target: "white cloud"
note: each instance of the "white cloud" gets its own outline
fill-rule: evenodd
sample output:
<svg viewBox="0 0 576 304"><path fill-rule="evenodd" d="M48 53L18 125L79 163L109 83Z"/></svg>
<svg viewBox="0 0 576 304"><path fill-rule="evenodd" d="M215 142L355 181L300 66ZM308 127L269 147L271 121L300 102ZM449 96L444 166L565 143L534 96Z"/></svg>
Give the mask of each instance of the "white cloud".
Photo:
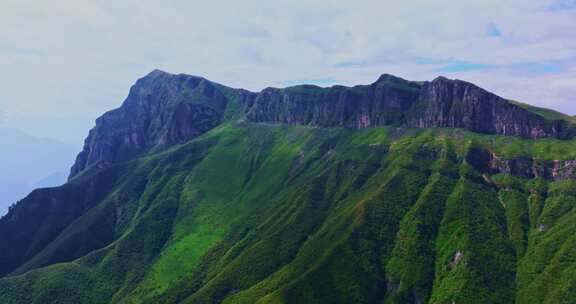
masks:
<svg viewBox="0 0 576 304"><path fill-rule="evenodd" d="M4 0L0 14L0 108L6 113L8 124L18 125L17 121L32 121L31 117L75 122L83 116L87 122L81 128L87 128L91 120L103 112L119 105L134 81L154 68L203 76L228 85L256 90L304 79L332 79L341 84L368 83L385 72L417 80L432 79L444 62L455 61L494 66L494 68L463 71L442 74L471 81L505 96L574 113L576 108L572 101L575 91L576 10L551 8L556 1L527 0L435 1L413 0L400 4L395 1L236 1L130 1L61 0L46 2ZM531 73L515 68L515 64L556 62L566 68L546 73ZM497 27L501 35L496 37L487 35L487 26ZM426 59L437 64L418 64L419 60ZM365 64L341 66L348 61ZM43 128L50 133L50 125Z"/></svg>

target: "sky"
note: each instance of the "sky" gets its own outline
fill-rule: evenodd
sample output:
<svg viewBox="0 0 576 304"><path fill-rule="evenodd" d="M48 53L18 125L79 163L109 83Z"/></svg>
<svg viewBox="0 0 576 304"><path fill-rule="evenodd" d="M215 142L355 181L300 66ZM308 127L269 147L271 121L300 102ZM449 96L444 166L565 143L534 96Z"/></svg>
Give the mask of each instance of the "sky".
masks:
<svg viewBox="0 0 576 304"><path fill-rule="evenodd" d="M0 12L0 110L3 114L1 126L19 129L38 137L54 138L79 147L96 117L120 105L136 79L155 69L201 76L226 85L258 91L269 86L282 87L310 82L322 86L364 84L374 82L380 74L388 73L412 80L429 80L441 75L473 82L504 97L576 115L576 0L510 0L446 1L423 0L403 1L316 1L310 0L278 1L202 1L145 1L55 0L51 1L3 0Z"/></svg>

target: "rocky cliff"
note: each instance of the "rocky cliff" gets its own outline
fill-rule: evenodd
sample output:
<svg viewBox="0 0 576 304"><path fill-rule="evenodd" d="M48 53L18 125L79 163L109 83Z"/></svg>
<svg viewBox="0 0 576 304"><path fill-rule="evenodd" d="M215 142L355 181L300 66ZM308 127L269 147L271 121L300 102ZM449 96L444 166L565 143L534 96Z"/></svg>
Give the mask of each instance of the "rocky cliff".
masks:
<svg viewBox="0 0 576 304"><path fill-rule="evenodd" d="M464 128L474 132L490 134L511 135L529 138L541 138L546 137L563 138L571 136L568 123L560 120L548 120L500 97L484 90L470 83L458 80L450 80L443 77L439 77L432 81L424 83L419 95L419 99L411 113L408 125L421 128L436 127Z"/></svg>
<svg viewBox="0 0 576 304"><path fill-rule="evenodd" d="M421 83L411 82L389 75L383 75L373 84L366 86L357 86L353 87L335 86L328 88L324 88L308 85L297 86L284 89L268 88L259 93L247 116L251 121L262 122L271 122L325 126L342 126L352 128L363 128L404 123L407 112L418 100L421 89Z"/></svg>
<svg viewBox="0 0 576 304"><path fill-rule="evenodd" d="M243 98L249 98L252 93L242 90L233 90L211 82L203 78L181 74L176 76L159 70L155 70L146 76L138 80L130 90L129 95L120 108L108 112L96 120L96 126L90 131L83 148L71 170L71 177L92 166L105 166L111 163L130 159L142 152L155 148L161 148L187 141L215 127L221 123L228 103L233 98L239 99L241 103Z"/></svg>
<svg viewBox="0 0 576 304"><path fill-rule="evenodd" d="M384 75L374 83L368 86L322 88L311 86L301 86L284 89L266 89L259 94L254 105L248 114L249 119L259 122L274 122L294 124L305 124L323 126L343 126L353 128L363 128L387 125L396 125L423 128L438 127L461 128L480 133L520 136L526 138L566 138L573 135L573 127L568 122L560 120L549 120L467 82L439 77L432 81L423 83L407 81L390 75Z"/></svg>
<svg viewBox="0 0 576 304"><path fill-rule="evenodd" d="M439 77L429 82L415 82L384 74L374 84L350 87L338 86L323 88L311 85L301 85L283 89L267 88L258 93L227 87L202 78L182 74L176 75L156 70L136 82L121 107L105 114L97 120L86 141L84 147L71 171L71 178L89 167L102 167L112 163L129 159L145 151L185 142L202 134L221 124L226 119L225 112L239 113L251 122L277 123L360 129L388 125L423 128L438 127L461 128L480 133L520 136L526 138L569 138L575 134L573 124L562 120L549 120L467 82Z"/></svg>
<svg viewBox="0 0 576 304"><path fill-rule="evenodd" d="M507 159L494 154L491 154L489 161L489 167L493 172L502 173L507 173L519 177L529 179L538 178L557 181L576 180L576 160L542 160L529 157L520 157Z"/></svg>

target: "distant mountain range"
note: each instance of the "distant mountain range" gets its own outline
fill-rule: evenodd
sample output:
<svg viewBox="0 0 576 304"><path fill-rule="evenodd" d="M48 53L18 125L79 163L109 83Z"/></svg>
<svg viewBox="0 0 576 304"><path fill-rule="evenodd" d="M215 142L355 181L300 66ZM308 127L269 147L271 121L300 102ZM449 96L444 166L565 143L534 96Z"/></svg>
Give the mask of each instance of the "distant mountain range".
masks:
<svg viewBox="0 0 576 304"><path fill-rule="evenodd" d="M505 99L467 82L440 77L426 82L410 81L386 74L370 85L321 87L310 85L267 89L257 92L231 88L199 77L156 70L137 81L120 108L107 112L97 120L73 166L67 183L59 187L34 190L0 220L0 303L503 303L574 303L576 292L576 126L572 116Z"/></svg>
<svg viewBox="0 0 576 304"><path fill-rule="evenodd" d="M8 207L23 198L35 188L57 186L65 182L65 170L70 164L74 157L74 147L65 144L58 141L38 138L17 130L8 128L0 128L0 138L2 142L0 149L0 216L6 212Z"/></svg>

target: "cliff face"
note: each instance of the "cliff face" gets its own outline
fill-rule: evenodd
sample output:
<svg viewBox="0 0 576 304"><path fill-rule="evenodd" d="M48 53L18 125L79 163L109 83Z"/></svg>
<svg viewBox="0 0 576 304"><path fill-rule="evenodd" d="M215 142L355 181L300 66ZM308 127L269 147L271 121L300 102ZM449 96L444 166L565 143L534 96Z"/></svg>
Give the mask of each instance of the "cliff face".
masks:
<svg viewBox="0 0 576 304"><path fill-rule="evenodd" d="M139 80L132 87L128 96L121 107L106 113L97 119L95 127L91 130L83 148L71 170L71 178L90 166L105 166L111 163L130 159L142 152L158 147L163 147L184 142L196 137L220 124L230 98L224 88L203 78L185 75L174 75L156 70ZM237 90L239 95L243 90Z"/></svg>
<svg viewBox="0 0 576 304"><path fill-rule="evenodd" d="M364 128L401 123L407 110L417 101L421 85L415 82L411 82L389 75L383 75L380 79L371 85L350 87L336 86L327 88L305 85L282 89L268 88L259 93L254 104L248 113L248 119L257 122L269 122L326 126L342 126L350 128Z"/></svg>
<svg viewBox="0 0 576 304"><path fill-rule="evenodd" d="M541 160L528 157L523 157L508 159L503 158L496 155L492 154L489 161L489 167L493 172L502 173L506 173L523 178L529 179L534 178L539 178L556 181L572 180L576 180L576 160Z"/></svg>
<svg viewBox="0 0 576 304"><path fill-rule="evenodd" d="M91 130L84 147L71 171L71 178L91 166L103 167L115 162L128 160L145 151L185 142L210 130L229 118L225 113L233 111L252 122L279 123L328 127L343 127L357 129L388 125L423 128L435 127L462 128L478 133L520 136L526 138L568 138L574 135L574 126L566 121L547 119L467 82L440 77L430 82L412 82L385 73L373 84L350 87L338 86L323 88L311 85L302 85L283 89L269 88L257 93L226 87L199 77L184 75L175 75L156 70L138 81L131 89L127 98L120 108L106 113L96 121L96 126Z"/></svg>
<svg viewBox="0 0 576 304"><path fill-rule="evenodd" d="M423 128L435 127L463 128L471 131L480 133L518 136L527 138L560 137L566 136L565 125L562 121L550 121L536 114L530 112L504 99L467 82L440 77L424 84L420 93L419 100L412 112L412 116L408 123L411 126Z"/></svg>
<svg viewBox="0 0 576 304"><path fill-rule="evenodd" d="M542 138L546 137L563 138L570 136L567 122L548 120L523 108L467 82L440 77L430 82L421 83L408 81L388 75L384 75L372 85L368 86L319 88L311 86L302 86L285 89L265 89L258 97L248 116L254 122L273 122L295 124L306 124L322 126L342 126L352 128L364 128L385 125L397 125L422 128L438 127L461 128L480 133L518 136L528 138Z"/></svg>

